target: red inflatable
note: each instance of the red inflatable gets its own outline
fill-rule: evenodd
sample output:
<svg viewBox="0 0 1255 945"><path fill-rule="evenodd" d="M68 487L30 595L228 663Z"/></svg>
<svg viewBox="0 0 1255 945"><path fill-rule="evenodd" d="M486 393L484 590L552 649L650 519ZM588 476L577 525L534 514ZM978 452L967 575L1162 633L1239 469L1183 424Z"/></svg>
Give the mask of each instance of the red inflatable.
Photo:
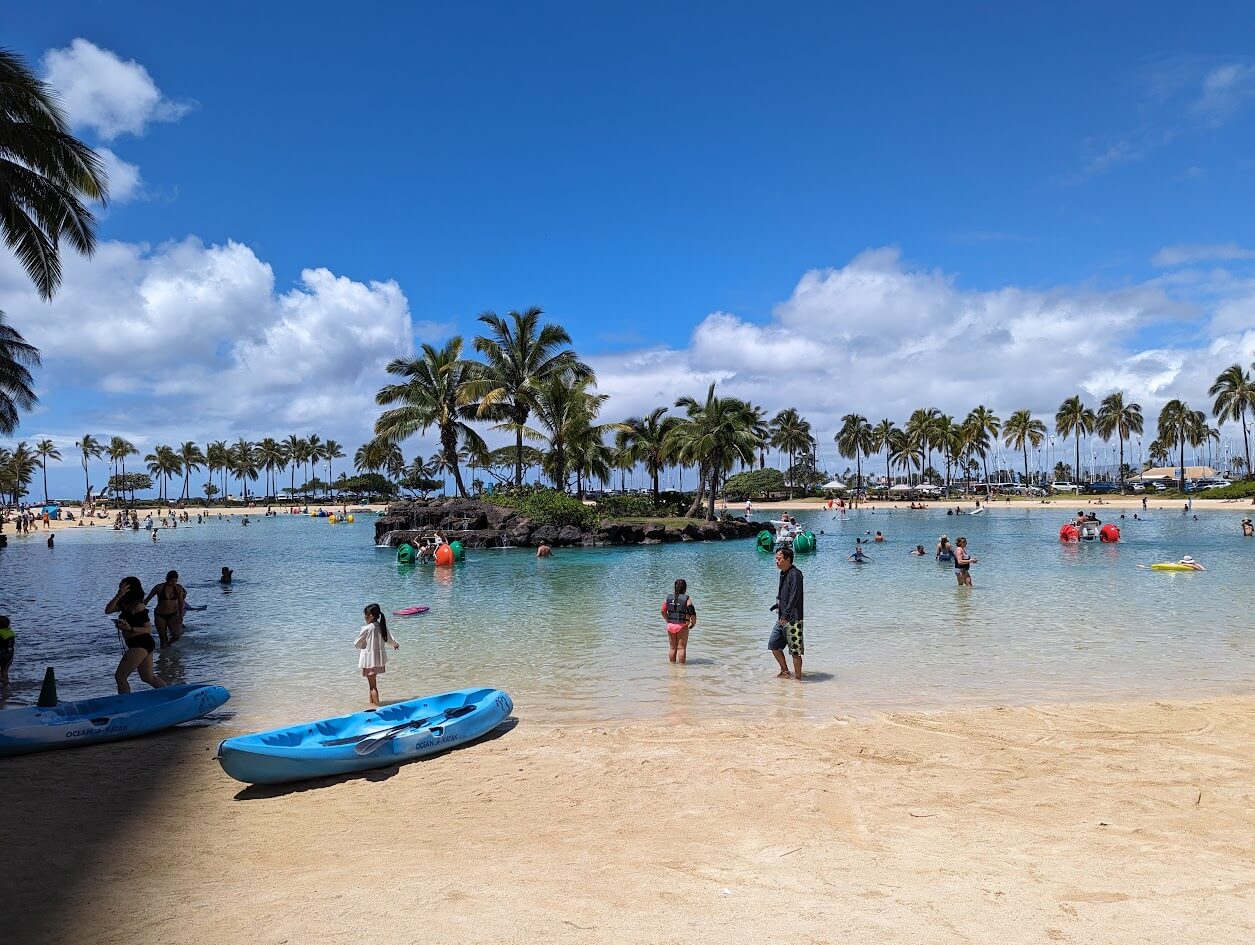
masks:
<svg viewBox="0 0 1255 945"><path fill-rule="evenodd" d="M1114 543L1120 541L1120 532L1118 527L1112 523L1107 523L1102 526L1099 533L1100 540L1105 543Z"/></svg>
<svg viewBox="0 0 1255 945"><path fill-rule="evenodd" d="M1071 543L1080 541L1080 531L1076 525L1069 523L1061 527L1059 533L1059 541L1064 542Z"/></svg>
<svg viewBox="0 0 1255 945"><path fill-rule="evenodd" d="M437 566L450 566L454 564L454 553L448 542L438 546L434 554L434 561Z"/></svg>

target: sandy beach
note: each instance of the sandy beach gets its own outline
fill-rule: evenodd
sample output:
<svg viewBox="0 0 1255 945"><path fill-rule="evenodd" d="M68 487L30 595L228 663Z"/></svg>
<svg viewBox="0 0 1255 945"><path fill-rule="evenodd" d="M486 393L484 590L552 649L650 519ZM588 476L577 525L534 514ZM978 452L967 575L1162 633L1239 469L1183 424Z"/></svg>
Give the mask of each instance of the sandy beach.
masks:
<svg viewBox="0 0 1255 945"><path fill-rule="evenodd" d="M529 719L523 706L517 726L442 757L357 777L282 789L245 788L225 776L211 757L225 726L183 729L131 742L3 760L0 765L7 872L0 894L7 939L16 943L318 943L650 942L1107 943L1233 943L1255 939L1255 696L1204 701L979 709L810 724L634 725L554 728Z"/></svg>
<svg viewBox="0 0 1255 945"><path fill-rule="evenodd" d="M117 509L109 509L107 518L84 518L80 506L63 506L75 516L74 520L57 519L49 522L50 530L59 531L67 529L95 527L112 528ZM262 505L254 508L212 506L207 509L199 506L190 506L179 511L187 511L194 525L197 515L206 516L216 519L221 516L241 517L245 515L255 519L264 515L267 506ZM294 507L308 508L315 511L321 507L331 514L340 515L341 503L322 503L312 503L307 506L270 506L281 515L290 515L290 509ZM386 510L387 504L375 503L367 505L349 504L350 510L368 509L366 516ZM140 523L151 513L155 522L160 523L162 514L158 509L140 508ZM32 529L31 535L48 530L40 520ZM4 534L15 535L14 525L11 521L5 525Z"/></svg>

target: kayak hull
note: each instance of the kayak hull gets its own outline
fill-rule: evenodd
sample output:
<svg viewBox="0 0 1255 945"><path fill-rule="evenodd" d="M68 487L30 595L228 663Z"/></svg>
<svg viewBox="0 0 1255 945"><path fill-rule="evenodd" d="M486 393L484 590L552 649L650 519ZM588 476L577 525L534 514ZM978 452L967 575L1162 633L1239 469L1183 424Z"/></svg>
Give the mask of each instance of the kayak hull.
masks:
<svg viewBox="0 0 1255 945"><path fill-rule="evenodd" d="M505 720L514 709L510 696L499 689L482 688L458 690L385 706L364 712L226 739L219 746L217 758L225 772L234 779L249 784L274 784L353 773L397 764L439 753L483 736ZM405 728L369 754L358 755L354 749L362 739L406 723L422 723ZM449 720L442 716L453 709L467 712Z"/></svg>
<svg viewBox="0 0 1255 945"><path fill-rule="evenodd" d="M0 757L122 739L147 734L204 716L218 708L229 699L229 692L222 686L197 684L173 686L119 695L62 703L50 708L28 707L0 711Z"/></svg>

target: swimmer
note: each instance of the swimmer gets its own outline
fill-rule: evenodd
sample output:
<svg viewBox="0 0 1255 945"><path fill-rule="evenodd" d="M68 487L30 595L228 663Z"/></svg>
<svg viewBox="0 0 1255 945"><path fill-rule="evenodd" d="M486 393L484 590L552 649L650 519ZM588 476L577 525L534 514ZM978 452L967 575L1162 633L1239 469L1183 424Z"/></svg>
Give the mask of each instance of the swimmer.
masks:
<svg viewBox="0 0 1255 945"><path fill-rule="evenodd" d="M953 548L949 543L946 534L939 537L935 555L935 559L939 562L950 562L953 558Z"/></svg>
<svg viewBox="0 0 1255 945"><path fill-rule="evenodd" d="M221 569L221 574L219 580L219 584L228 585L232 583L233 574L233 570L228 567L224 566Z"/></svg>
<svg viewBox="0 0 1255 945"><path fill-rule="evenodd" d="M926 556L926 551L924 545L917 545L915 549L907 553L912 556Z"/></svg>
<svg viewBox="0 0 1255 945"><path fill-rule="evenodd" d="M156 529L151 531L151 541L155 543L158 541L158 534Z"/></svg>
<svg viewBox="0 0 1255 945"><path fill-rule="evenodd" d="M1250 518L1244 518L1241 524L1242 533L1244 537L1251 537L1255 536L1255 526Z"/></svg>
<svg viewBox="0 0 1255 945"><path fill-rule="evenodd" d="M547 558L552 556L552 547L546 544L542 544L537 547L536 558Z"/></svg>
<svg viewBox="0 0 1255 945"><path fill-rule="evenodd" d="M687 585L685 579L677 579L674 583L674 593L666 596L662 605L661 613L666 623L669 646L669 662L682 664L686 662L686 655L689 633L697 621L696 611L691 599L687 594Z"/></svg>
<svg viewBox="0 0 1255 945"><path fill-rule="evenodd" d="M1190 556L1186 554L1177 564L1180 566L1196 571L1205 571L1206 569L1202 565L1197 562Z"/></svg>
<svg viewBox="0 0 1255 945"><path fill-rule="evenodd" d="M856 539L856 547L853 553L848 556L849 560L859 564L870 560L865 554L862 546L861 539Z"/></svg>
<svg viewBox="0 0 1255 945"><path fill-rule="evenodd" d="M883 535L880 531L876 531L873 541L879 543L886 541Z"/></svg>
<svg viewBox="0 0 1255 945"><path fill-rule="evenodd" d="M54 548L54 535L49 534L47 540L47 548Z"/></svg>

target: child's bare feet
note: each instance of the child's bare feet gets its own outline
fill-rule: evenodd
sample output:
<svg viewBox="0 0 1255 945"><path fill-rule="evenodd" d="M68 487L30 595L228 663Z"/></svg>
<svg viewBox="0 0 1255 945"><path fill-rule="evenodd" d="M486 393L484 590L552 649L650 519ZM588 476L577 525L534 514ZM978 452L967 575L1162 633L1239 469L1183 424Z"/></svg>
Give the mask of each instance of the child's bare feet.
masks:
<svg viewBox="0 0 1255 945"><path fill-rule="evenodd" d="M790 672L786 670L777 673L777 678L793 678Z"/></svg>

